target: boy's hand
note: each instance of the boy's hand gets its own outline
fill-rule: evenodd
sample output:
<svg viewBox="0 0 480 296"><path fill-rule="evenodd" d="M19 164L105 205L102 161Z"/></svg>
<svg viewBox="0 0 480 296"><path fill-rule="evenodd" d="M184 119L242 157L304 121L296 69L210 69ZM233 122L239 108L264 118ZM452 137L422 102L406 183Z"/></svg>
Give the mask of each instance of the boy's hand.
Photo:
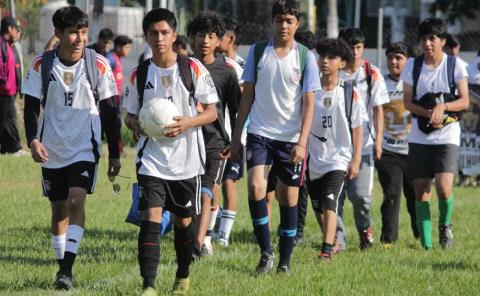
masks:
<svg viewBox="0 0 480 296"><path fill-rule="evenodd" d="M306 153L306 147L302 145L298 144L295 144L292 150L290 157L290 161L295 164L299 164L300 163L304 160Z"/></svg>
<svg viewBox="0 0 480 296"><path fill-rule="evenodd" d="M242 145L239 140L233 140L230 147L230 157L232 161L233 162L238 163L241 161L243 152Z"/></svg>
<svg viewBox="0 0 480 296"><path fill-rule="evenodd" d="M347 173L346 176L348 180L352 180L357 177L359 172L361 160L352 159L347 169Z"/></svg>
<svg viewBox="0 0 480 296"><path fill-rule="evenodd" d="M121 165L120 159L113 158L109 158L108 166L108 170L107 174L109 177L113 177L118 175L120 171Z"/></svg>
<svg viewBox="0 0 480 296"><path fill-rule="evenodd" d="M189 117L179 116L175 116L174 119L176 122L171 124L166 127L167 131L165 132L165 136L170 137L175 137L182 133L189 128L192 127L191 118Z"/></svg>
<svg viewBox="0 0 480 296"><path fill-rule="evenodd" d="M48 161L48 153L43 144L37 139L35 139L30 143L31 154L34 161L39 163L43 163Z"/></svg>
<svg viewBox="0 0 480 296"><path fill-rule="evenodd" d="M227 159L231 157L230 148L231 147L227 147L223 149L220 154L220 158L223 159Z"/></svg>

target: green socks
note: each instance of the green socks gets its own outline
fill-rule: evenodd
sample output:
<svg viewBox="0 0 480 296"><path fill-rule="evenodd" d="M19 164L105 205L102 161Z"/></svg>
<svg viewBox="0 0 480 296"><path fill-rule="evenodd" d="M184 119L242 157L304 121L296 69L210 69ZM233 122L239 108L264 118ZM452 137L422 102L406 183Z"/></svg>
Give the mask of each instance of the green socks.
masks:
<svg viewBox="0 0 480 296"><path fill-rule="evenodd" d="M454 194L452 193L450 197L447 199L439 199L439 204L438 202L439 208L439 225L447 225L451 224L451 220L454 204Z"/></svg>
<svg viewBox="0 0 480 296"><path fill-rule="evenodd" d="M420 234L421 244L425 249L432 249L432 226L430 208L430 202L422 202L417 200L415 203L416 210L417 226ZM453 201L452 204L453 206Z"/></svg>

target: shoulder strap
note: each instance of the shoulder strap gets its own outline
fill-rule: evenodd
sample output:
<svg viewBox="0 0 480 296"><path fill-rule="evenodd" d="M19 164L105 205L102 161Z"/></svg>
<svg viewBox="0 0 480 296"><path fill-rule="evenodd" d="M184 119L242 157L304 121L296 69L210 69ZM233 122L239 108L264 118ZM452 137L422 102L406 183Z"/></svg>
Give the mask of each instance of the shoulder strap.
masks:
<svg viewBox="0 0 480 296"><path fill-rule="evenodd" d="M196 105L196 101L194 97L194 91L195 93L194 85L192 77L192 73L190 67L190 61L189 57L186 56L181 54L177 54L177 61L179 72L182 82L188 91L189 91L191 98L193 98Z"/></svg>
<svg viewBox="0 0 480 296"><path fill-rule="evenodd" d="M93 49L85 48L84 51L84 56L87 75L91 88L92 92L94 96L95 102L97 104L99 100L98 87L98 75L97 58L97 54Z"/></svg>
<svg viewBox="0 0 480 296"><path fill-rule="evenodd" d="M263 40L265 41L261 41L255 44L254 50L255 74L255 82L257 79L258 65L260 60L263 55L264 51L268 44L268 40Z"/></svg>
<svg viewBox="0 0 480 296"><path fill-rule="evenodd" d="M416 95L418 82L420 74L422 69L423 64L423 60L424 58L422 54L414 59L414 62L412 72L413 88L412 99L415 99Z"/></svg>
<svg viewBox="0 0 480 296"><path fill-rule="evenodd" d="M42 90L42 93L43 97L41 101L43 108L45 108L46 104L47 97L50 77L54 59L55 57L55 50L49 50L51 51L47 51L42 54L41 67Z"/></svg>
<svg viewBox="0 0 480 296"><path fill-rule="evenodd" d="M5 42L5 40L3 36L0 36L1 48L1 53L2 63L4 64L6 63L8 50L7 47L7 42Z"/></svg>
<svg viewBox="0 0 480 296"><path fill-rule="evenodd" d="M365 77L367 84L367 106L369 105L371 98L372 84L372 80L371 65L368 59L365 59L364 62L364 69Z"/></svg>
<svg viewBox="0 0 480 296"><path fill-rule="evenodd" d="M307 61L308 53L309 51L307 47L302 44L297 42L299 53L298 52L299 56L300 68L302 74L301 75L300 85L303 85L304 74L305 72Z"/></svg>
<svg viewBox="0 0 480 296"><path fill-rule="evenodd" d="M137 68L136 79L136 83L137 91L139 99L139 103L140 109L143 105L144 93L146 81L147 79L148 69L151 62L151 59L147 59L139 64Z"/></svg>
<svg viewBox="0 0 480 296"><path fill-rule="evenodd" d="M354 81L344 81L344 92L345 108L345 112L349 126L349 129L351 129L351 119L353 104L353 93Z"/></svg>
<svg viewBox="0 0 480 296"><path fill-rule="evenodd" d="M457 57L448 55L447 60L447 71L448 81L450 92L453 96L454 94L455 96L456 88L454 73L456 61L456 58Z"/></svg>

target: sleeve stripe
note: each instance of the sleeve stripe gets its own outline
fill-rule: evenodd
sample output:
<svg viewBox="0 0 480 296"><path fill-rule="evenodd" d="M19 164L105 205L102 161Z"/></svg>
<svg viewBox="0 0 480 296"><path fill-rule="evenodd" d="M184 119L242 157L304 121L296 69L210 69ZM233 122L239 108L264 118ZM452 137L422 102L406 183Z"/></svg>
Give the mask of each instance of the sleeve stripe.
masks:
<svg viewBox="0 0 480 296"><path fill-rule="evenodd" d="M206 67L205 69L202 64L197 60L193 58L190 58L190 66L194 73L195 77L195 79L197 79L203 75L206 71Z"/></svg>
<svg viewBox="0 0 480 296"><path fill-rule="evenodd" d="M135 85L135 83L137 75L137 68L134 68L132 71L132 72L130 76L130 83L133 85Z"/></svg>
<svg viewBox="0 0 480 296"><path fill-rule="evenodd" d="M38 56L37 59L36 57L32 64L33 65L33 69L37 72L39 72L39 70L42 60L42 56Z"/></svg>

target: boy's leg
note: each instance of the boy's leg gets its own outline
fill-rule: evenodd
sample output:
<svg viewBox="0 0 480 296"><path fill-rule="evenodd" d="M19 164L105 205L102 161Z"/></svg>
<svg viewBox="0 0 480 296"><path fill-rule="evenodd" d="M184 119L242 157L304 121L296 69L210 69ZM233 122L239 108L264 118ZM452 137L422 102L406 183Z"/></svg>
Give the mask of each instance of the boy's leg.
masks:
<svg viewBox="0 0 480 296"><path fill-rule="evenodd" d="M290 269L290 260L294 245L294 240L296 236L298 221L298 197L299 187L293 186L288 186L279 179L277 181L276 194L280 208L280 217L279 240L279 251L280 255L278 267L278 272L289 271Z"/></svg>
<svg viewBox="0 0 480 296"><path fill-rule="evenodd" d="M413 179L409 178L405 169L406 165L406 159L402 161L405 163L403 170L403 193L405 197L406 201L406 206L410 217L410 221L412 232L415 238L417 239L419 238L419 234L416 220L415 203L415 194L413 182Z"/></svg>
<svg viewBox="0 0 480 296"><path fill-rule="evenodd" d="M432 249L432 228L430 208L431 186L431 179L414 179L414 184L416 199L416 216L417 224L420 236L421 244L425 249Z"/></svg>
<svg viewBox="0 0 480 296"><path fill-rule="evenodd" d="M351 181L346 180L344 186L341 191L339 195L338 201L336 231L335 240L334 253L338 253L346 250L346 229L343 222L343 217L344 203L346 198L346 194L348 186L350 186Z"/></svg>
<svg viewBox="0 0 480 296"><path fill-rule="evenodd" d="M454 175L453 173L440 173L435 175L436 191L437 189L439 208L439 243L442 248L451 247L453 244L453 236L451 226L451 220L453 211L454 203L454 196L452 188L453 187Z"/></svg>
<svg viewBox="0 0 480 296"><path fill-rule="evenodd" d="M294 242L296 246L298 244L303 244L304 242L303 235L304 237L304 229L306 218L308 206L308 191L306 187L306 184L304 184L299 188L298 207L298 219L297 232L296 237Z"/></svg>

